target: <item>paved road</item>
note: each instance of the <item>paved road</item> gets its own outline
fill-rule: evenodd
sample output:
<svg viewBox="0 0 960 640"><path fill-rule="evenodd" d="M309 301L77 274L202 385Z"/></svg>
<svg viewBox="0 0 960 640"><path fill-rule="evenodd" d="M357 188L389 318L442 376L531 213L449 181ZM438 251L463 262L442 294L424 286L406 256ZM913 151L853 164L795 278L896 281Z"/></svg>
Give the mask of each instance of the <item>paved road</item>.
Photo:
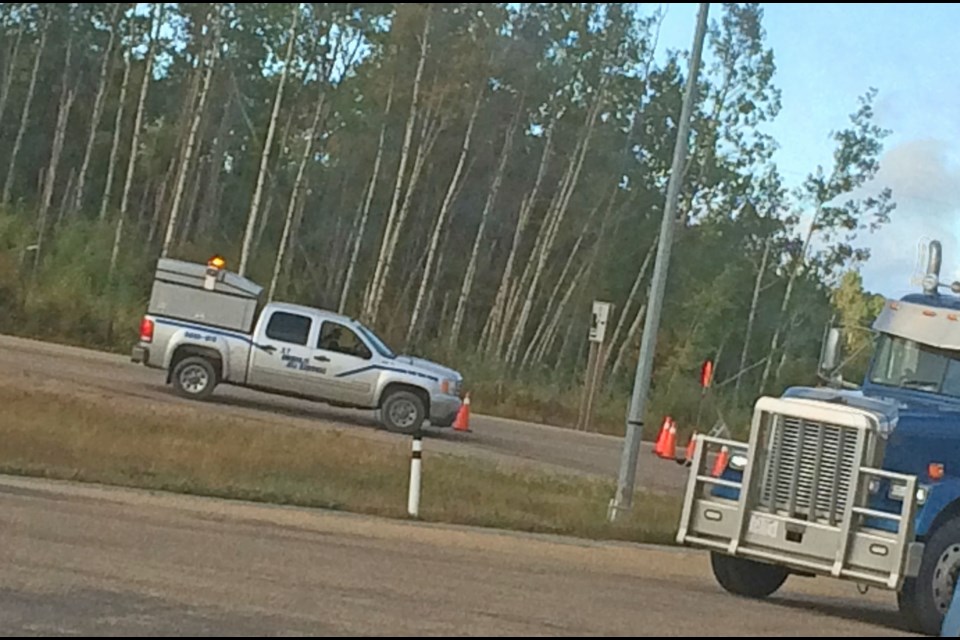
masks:
<svg viewBox="0 0 960 640"><path fill-rule="evenodd" d="M124 398L157 402L190 403L213 412L240 415L274 423L279 422L313 428L349 429L353 433L372 438L396 441L403 437L378 428L373 412L342 410L311 402L285 398L232 387L219 387L210 403L200 404L177 397L164 382L164 372L134 364L125 356L0 335L0 373L57 383L62 388L93 389L123 403ZM434 451L485 457L516 464L531 464L554 471L615 478L619 467L622 439L613 437L484 416L475 415L471 417L471 433L458 433L451 430L430 430L431 439L425 446ZM687 478L685 467L653 457L648 444L643 445L637 486L663 492L679 492Z"/></svg>
<svg viewBox="0 0 960 640"><path fill-rule="evenodd" d="M697 552L403 522L329 512L0 476L0 633L11 635L172 635L635 636L863 636L900 635L892 595L879 591L860 597L852 584L792 578L780 593L766 602L737 599L721 591L712 580L705 555Z"/></svg>

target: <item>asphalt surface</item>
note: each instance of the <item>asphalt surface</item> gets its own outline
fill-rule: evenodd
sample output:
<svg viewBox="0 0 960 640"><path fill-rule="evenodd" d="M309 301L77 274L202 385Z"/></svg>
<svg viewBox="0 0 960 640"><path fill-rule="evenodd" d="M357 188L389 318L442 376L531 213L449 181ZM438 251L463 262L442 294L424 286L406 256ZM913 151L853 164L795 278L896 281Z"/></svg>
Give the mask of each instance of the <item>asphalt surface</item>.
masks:
<svg viewBox="0 0 960 640"><path fill-rule="evenodd" d="M68 483L0 476L0 634L13 636L352 635L430 636L900 636L892 594L882 591L859 596L854 585L827 580L791 578L780 592L765 602L730 597L713 582L705 554L689 550L584 541L379 519L353 515Z"/></svg>
<svg viewBox="0 0 960 640"><path fill-rule="evenodd" d="M0 374L41 381L47 386L54 385L64 392L93 390L115 402L150 400L159 403L185 403L222 415L238 415L272 423L294 425L308 428L348 430L353 434L388 441L405 440L404 436L388 433L378 425L374 412L337 409L320 403L287 398L229 386L219 386L210 401L202 403L177 397L165 382L165 372L132 363L129 357L56 344L0 335ZM471 433L462 433L447 429L427 429L428 436L424 446L429 451L482 457L520 466L532 466L556 472L617 478L623 442L621 438L473 414L470 421ZM681 493L687 477L686 467L653 456L649 444L643 443L636 487L667 493Z"/></svg>

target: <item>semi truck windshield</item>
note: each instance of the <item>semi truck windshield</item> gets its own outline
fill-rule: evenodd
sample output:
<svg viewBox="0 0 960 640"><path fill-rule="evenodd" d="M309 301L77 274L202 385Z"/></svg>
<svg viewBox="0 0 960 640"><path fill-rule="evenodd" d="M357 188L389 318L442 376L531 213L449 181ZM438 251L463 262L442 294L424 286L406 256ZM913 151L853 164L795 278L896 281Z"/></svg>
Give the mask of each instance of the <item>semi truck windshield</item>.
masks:
<svg viewBox="0 0 960 640"><path fill-rule="evenodd" d="M884 334L880 337L876 359L870 375L870 381L875 384L921 390L927 392L960 397L960 352L940 349L903 338Z"/></svg>

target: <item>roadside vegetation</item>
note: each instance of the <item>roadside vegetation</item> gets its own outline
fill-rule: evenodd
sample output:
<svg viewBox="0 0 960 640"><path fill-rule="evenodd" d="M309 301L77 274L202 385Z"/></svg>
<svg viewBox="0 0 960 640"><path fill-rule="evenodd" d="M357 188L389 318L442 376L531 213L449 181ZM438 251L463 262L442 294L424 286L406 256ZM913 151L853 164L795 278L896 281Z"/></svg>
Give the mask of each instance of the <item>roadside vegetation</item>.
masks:
<svg viewBox="0 0 960 640"><path fill-rule="evenodd" d="M182 404L156 405L147 400L125 398L123 403L114 402L108 395L91 393L69 395L47 388L5 383L0 388L0 406L4 406L4 418L0 423L0 472L245 500L341 510L395 518L406 518L410 449L401 443L381 442L343 432L271 425L258 420L218 417ZM615 540L672 544L679 515L679 496L637 494L633 515L613 525L606 521L606 506L615 486L610 482L503 466L471 458L432 453L427 439L424 456L420 516L421 520Z"/></svg>

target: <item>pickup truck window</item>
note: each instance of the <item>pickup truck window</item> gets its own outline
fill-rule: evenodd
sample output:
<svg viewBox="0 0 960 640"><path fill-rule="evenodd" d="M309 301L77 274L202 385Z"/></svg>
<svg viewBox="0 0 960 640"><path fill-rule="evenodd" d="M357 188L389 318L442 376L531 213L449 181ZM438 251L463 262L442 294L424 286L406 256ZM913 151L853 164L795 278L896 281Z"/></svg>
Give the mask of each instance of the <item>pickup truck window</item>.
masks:
<svg viewBox="0 0 960 640"><path fill-rule="evenodd" d="M364 359L370 359L372 354L366 345L353 330L341 324L330 321L323 321L318 341L318 349L354 356Z"/></svg>
<svg viewBox="0 0 960 640"><path fill-rule="evenodd" d="M355 324L360 331L366 336L369 341L373 344L375 349L384 357L392 359L396 357L396 355L379 337L364 325L357 322Z"/></svg>
<svg viewBox="0 0 960 640"><path fill-rule="evenodd" d="M288 343L305 346L307 345L311 322L310 317L278 311L273 313L266 329L266 334L269 338Z"/></svg>

